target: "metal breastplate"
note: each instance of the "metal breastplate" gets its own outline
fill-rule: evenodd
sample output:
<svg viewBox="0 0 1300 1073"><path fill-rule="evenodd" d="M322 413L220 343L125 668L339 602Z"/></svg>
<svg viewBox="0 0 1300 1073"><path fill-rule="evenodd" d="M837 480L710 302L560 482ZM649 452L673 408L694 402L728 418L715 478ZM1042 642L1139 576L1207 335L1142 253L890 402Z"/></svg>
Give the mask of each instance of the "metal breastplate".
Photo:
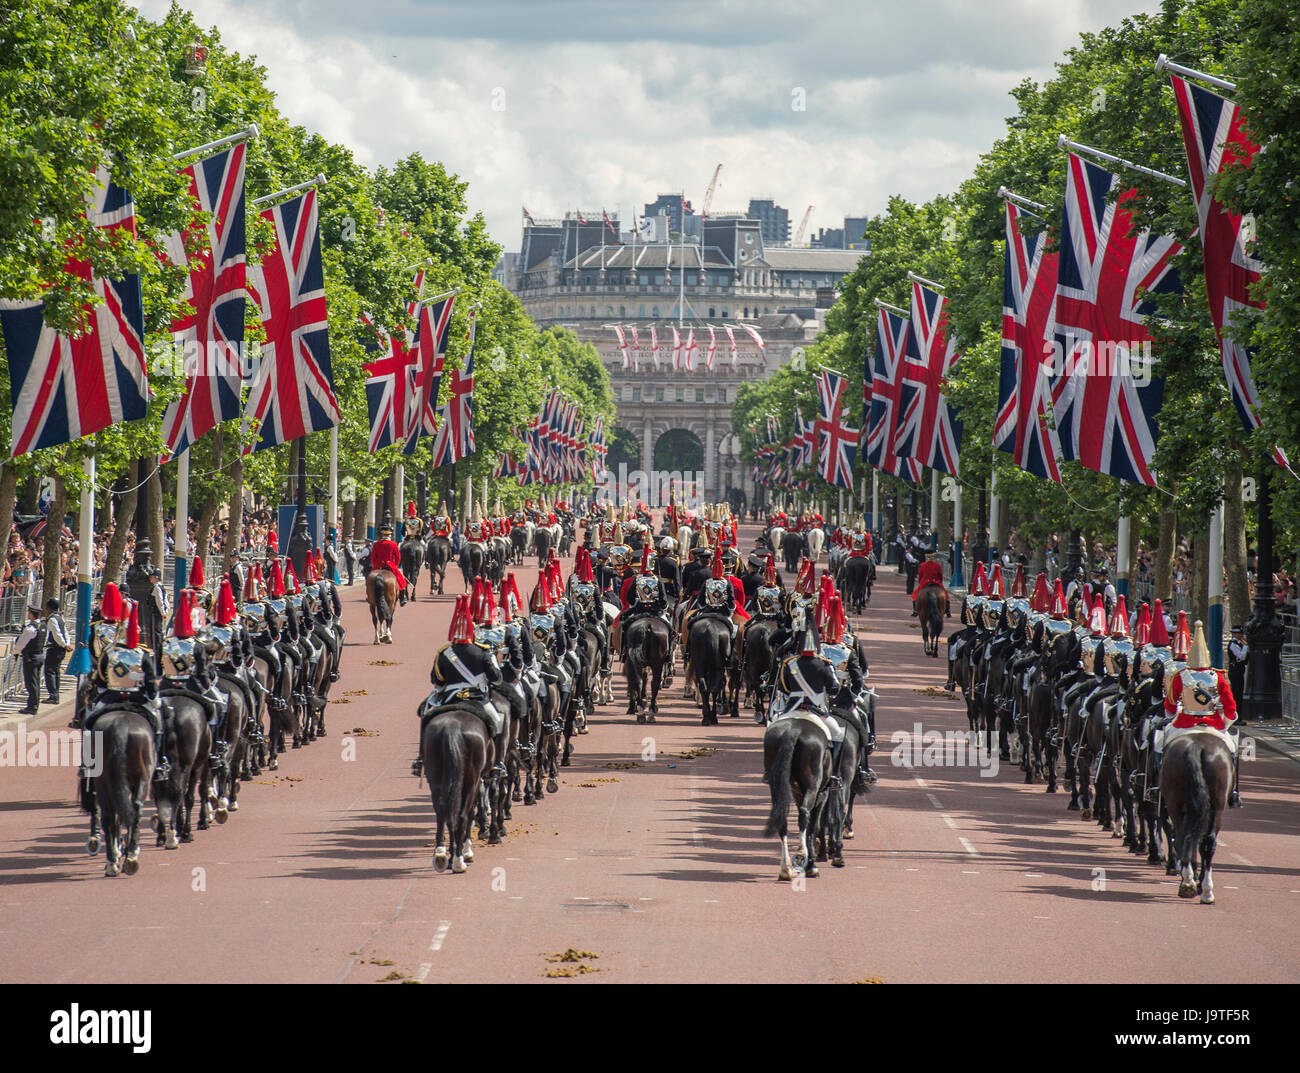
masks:
<svg viewBox="0 0 1300 1073"><path fill-rule="evenodd" d="M129 692L143 688L145 682L144 661L149 654L147 649L113 646L106 650L102 662L104 683L107 689Z"/></svg>
<svg viewBox="0 0 1300 1073"><path fill-rule="evenodd" d="M226 661L230 657L231 649L234 639L234 631L230 626L212 625L207 630L205 636L205 642L210 658L218 663Z"/></svg>
<svg viewBox="0 0 1300 1073"><path fill-rule="evenodd" d="M830 663L835 673L837 680L842 683L847 681L849 676L849 665L852 653L847 645L824 643L820 647L820 655Z"/></svg>
<svg viewBox="0 0 1300 1073"><path fill-rule="evenodd" d="M1134 647L1132 641L1127 637L1119 638L1106 638L1103 643L1104 661L1106 672L1110 675L1117 677L1128 668L1132 666Z"/></svg>
<svg viewBox="0 0 1300 1073"><path fill-rule="evenodd" d="M1209 715L1220 711L1222 706L1219 695L1219 685L1217 672L1209 669L1201 670L1184 669L1180 674L1181 694L1179 700L1183 712L1195 715Z"/></svg>
<svg viewBox="0 0 1300 1073"><path fill-rule="evenodd" d="M161 659L163 676L170 680L186 679L193 673L196 659L196 643L194 638L184 638L168 637L162 642Z"/></svg>
<svg viewBox="0 0 1300 1073"><path fill-rule="evenodd" d="M1097 649L1103 639L1088 635L1081 643L1081 661L1083 669L1089 673L1092 673L1095 663Z"/></svg>

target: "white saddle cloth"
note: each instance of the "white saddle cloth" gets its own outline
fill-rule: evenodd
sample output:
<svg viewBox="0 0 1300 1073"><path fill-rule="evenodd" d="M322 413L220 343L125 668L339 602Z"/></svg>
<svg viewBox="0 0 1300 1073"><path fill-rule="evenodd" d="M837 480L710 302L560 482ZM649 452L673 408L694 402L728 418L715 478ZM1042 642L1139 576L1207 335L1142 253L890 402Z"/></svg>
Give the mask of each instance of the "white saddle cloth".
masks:
<svg viewBox="0 0 1300 1073"><path fill-rule="evenodd" d="M1155 733L1155 751L1163 753L1169 743L1177 738L1191 734L1213 735L1226 743L1234 756L1237 752L1237 740L1235 736L1208 726L1184 728L1175 728L1168 725Z"/></svg>
<svg viewBox="0 0 1300 1073"><path fill-rule="evenodd" d="M845 729L834 717L829 716L824 719L814 713L801 709L794 709L789 711L783 711L774 716L772 722L784 719L796 719L811 724L827 736L828 740L834 742L844 741Z"/></svg>

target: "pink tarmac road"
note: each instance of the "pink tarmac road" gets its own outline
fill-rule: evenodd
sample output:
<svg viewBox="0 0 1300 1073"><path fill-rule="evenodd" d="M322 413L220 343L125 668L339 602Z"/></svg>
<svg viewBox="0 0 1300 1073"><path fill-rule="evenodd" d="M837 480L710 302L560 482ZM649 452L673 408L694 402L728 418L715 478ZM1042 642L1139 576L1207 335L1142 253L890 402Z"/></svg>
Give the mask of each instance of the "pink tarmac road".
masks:
<svg viewBox="0 0 1300 1073"><path fill-rule="evenodd" d="M769 800L761 775L761 732L747 713L707 729L675 684L654 727L623 715L623 687L616 671L616 703L600 709L554 796L530 808L518 803L503 846L481 846L467 875L433 872L432 815L427 789L412 777L417 705L427 691L429 664L446 633L454 597L422 598L397 611L393 646L374 646L361 586L343 589L349 640L325 739L284 756L280 768L244 785L239 813L173 852L155 848L149 833L136 877L103 878L103 858L85 855L86 821L73 805L74 772L63 767L0 770L0 980L11 982L198 982L555 981L547 973L573 973L559 982L840 981L1297 982L1300 978L1300 833L1296 763L1264 750L1242 768L1246 808L1227 815L1215 869L1217 906L1178 900L1174 881L1067 808L1065 794L1047 795L1010 764L986 778L977 766L911 768L892 762L893 733L964 728L962 706L934 690L943 680L942 660L926 659L900 577L884 567L871 604L861 618L878 702L878 787L856 811L857 838L846 844L846 865L797 886L777 881L778 846L760 835ZM546 960L568 949L595 955L572 963ZM525 596L537 573L529 566L519 574Z"/></svg>

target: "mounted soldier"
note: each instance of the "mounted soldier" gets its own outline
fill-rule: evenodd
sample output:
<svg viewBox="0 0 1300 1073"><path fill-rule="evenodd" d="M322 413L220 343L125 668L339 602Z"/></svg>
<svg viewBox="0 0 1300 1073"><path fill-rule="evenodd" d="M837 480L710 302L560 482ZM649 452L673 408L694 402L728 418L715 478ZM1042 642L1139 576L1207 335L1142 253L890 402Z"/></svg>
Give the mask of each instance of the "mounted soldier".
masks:
<svg viewBox="0 0 1300 1073"><path fill-rule="evenodd" d="M386 522L379 527L378 534L379 538L370 549L369 562L371 572L385 569L392 573L397 583L399 603L404 604L407 598L407 580L401 570L401 552L397 543L392 539L394 531L392 523Z"/></svg>

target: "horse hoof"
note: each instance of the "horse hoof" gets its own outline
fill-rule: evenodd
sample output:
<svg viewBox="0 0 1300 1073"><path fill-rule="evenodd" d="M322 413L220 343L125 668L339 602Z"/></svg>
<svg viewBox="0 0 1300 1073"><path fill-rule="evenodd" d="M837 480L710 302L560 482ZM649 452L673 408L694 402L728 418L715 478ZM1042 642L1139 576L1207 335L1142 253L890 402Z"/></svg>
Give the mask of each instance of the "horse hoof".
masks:
<svg viewBox="0 0 1300 1073"><path fill-rule="evenodd" d="M268 765L268 770L273 771L278 770L278 760L273 759Z"/></svg>
<svg viewBox="0 0 1300 1073"><path fill-rule="evenodd" d="M1166 862L1165 874L1168 876L1175 876L1179 874L1179 871L1176 864L1171 860Z"/></svg>
<svg viewBox="0 0 1300 1073"><path fill-rule="evenodd" d="M106 865L104 876L110 878L117 877L119 874L119 868L117 864L111 862Z"/></svg>
<svg viewBox="0 0 1300 1073"><path fill-rule="evenodd" d="M467 870L467 864L465 858L458 856L452 859L451 869L454 874L464 874Z"/></svg>
<svg viewBox="0 0 1300 1073"><path fill-rule="evenodd" d="M546 791L551 794L556 794L558 791L558 782L553 778L549 778L546 784Z"/></svg>
<svg viewBox="0 0 1300 1073"><path fill-rule="evenodd" d="M820 872L816 865L811 862L803 874L808 878L819 878Z"/></svg>
<svg viewBox="0 0 1300 1073"><path fill-rule="evenodd" d="M1188 882L1184 881L1179 884L1178 894L1180 898L1189 899L1197 896L1197 888L1195 882Z"/></svg>
<svg viewBox="0 0 1300 1073"><path fill-rule="evenodd" d="M843 838L846 840L854 840L855 835L852 829L846 829L843 833Z"/></svg>
<svg viewBox="0 0 1300 1073"><path fill-rule="evenodd" d="M1071 811L1079 811L1080 806L1077 802L1072 800L1067 806L1067 809Z"/></svg>
<svg viewBox="0 0 1300 1073"><path fill-rule="evenodd" d="M239 807L237 800L232 800L229 804L229 811L232 812L237 811Z"/></svg>
<svg viewBox="0 0 1300 1073"><path fill-rule="evenodd" d="M1081 820L1087 821L1092 819L1093 813L1091 808L1084 808L1081 812Z"/></svg>
<svg viewBox="0 0 1300 1073"><path fill-rule="evenodd" d="M227 822L229 814L229 808L218 805L214 813L214 818L218 824L223 824Z"/></svg>
<svg viewBox="0 0 1300 1073"><path fill-rule="evenodd" d="M97 855L100 848L100 839L96 836L92 836L87 840L86 847L88 855Z"/></svg>
<svg viewBox="0 0 1300 1073"><path fill-rule="evenodd" d="M512 792L511 799L514 802L519 802L523 800L523 795L517 790Z"/></svg>
<svg viewBox="0 0 1300 1073"><path fill-rule="evenodd" d="M1045 790L1045 792L1050 794L1054 794L1058 792L1058 788L1054 785L1048 785Z"/></svg>
<svg viewBox="0 0 1300 1073"><path fill-rule="evenodd" d="M562 758L560 764L561 767L569 767L571 763L570 758L566 756L567 757Z"/></svg>
<svg viewBox="0 0 1300 1073"><path fill-rule="evenodd" d="M447 847L438 847L435 852L433 859L433 867L438 872L445 872L448 866L449 856Z"/></svg>
<svg viewBox="0 0 1300 1073"><path fill-rule="evenodd" d="M844 868L846 864L844 859L841 855L836 857L832 858L831 863L834 868Z"/></svg>
<svg viewBox="0 0 1300 1073"><path fill-rule="evenodd" d="M127 857L124 861L122 867L124 874L129 876L134 875L139 871L139 861L138 857Z"/></svg>
<svg viewBox="0 0 1300 1073"><path fill-rule="evenodd" d="M1211 892L1203 892L1200 898L1200 902L1203 904L1214 904L1215 900L1214 894Z"/></svg>
<svg viewBox="0 0 1300 1073"><path fill-rule="evenodd" d="M155 815L150 818L150 828L156 832L160 832L160 823L159 818Z"/></svg>

